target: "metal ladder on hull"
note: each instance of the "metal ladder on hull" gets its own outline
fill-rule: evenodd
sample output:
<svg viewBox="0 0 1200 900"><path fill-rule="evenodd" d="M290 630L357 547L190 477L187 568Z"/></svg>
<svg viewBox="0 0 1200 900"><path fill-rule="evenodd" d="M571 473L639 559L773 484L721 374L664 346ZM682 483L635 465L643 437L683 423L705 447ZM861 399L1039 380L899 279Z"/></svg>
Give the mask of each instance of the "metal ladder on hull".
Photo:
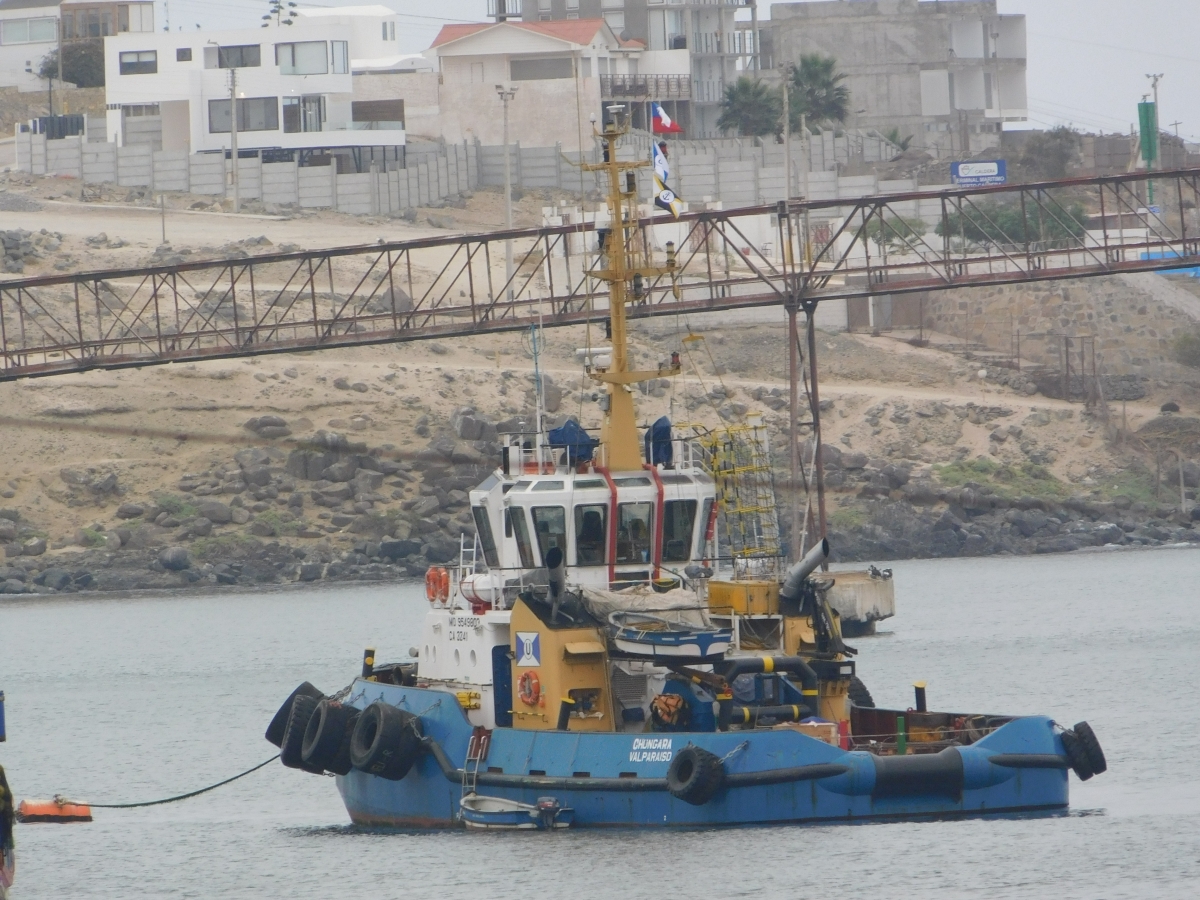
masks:
<svg viewBox="0 0 1200 900"><path fill-rule="evenodd" d="M467 754L463 769L461 789L461 797L476 793L478 773L480 765L486 758L490 747L491 731L483 726L476 726L473 730L468 746Z"/></svg>

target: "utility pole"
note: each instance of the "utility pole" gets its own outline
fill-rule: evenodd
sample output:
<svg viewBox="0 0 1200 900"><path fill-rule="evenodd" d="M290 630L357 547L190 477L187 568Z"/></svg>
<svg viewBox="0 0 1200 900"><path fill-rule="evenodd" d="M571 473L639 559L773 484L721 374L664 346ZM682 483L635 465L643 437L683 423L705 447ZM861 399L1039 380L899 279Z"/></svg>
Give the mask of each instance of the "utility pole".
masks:
<svg viewBox="0 0 1200 900"><path fill-rule="evenodd" d="M62 17L61 5L60 7L58 25L58 41L57 64L57 74L61 90L63 83L63 37L64 23ZM51 116L54 112L51 108Z"/></svg>
<svg viewBox="0 0 1200 900"><path fill-rule="evenodd" d="M503 104L504 181L505 209L505 229L510 232L513 226L512 215L512 196L509 129L509 104L518 90L515 86L496 85L496 90ZM511 239L505 241L505 250L507 295L509 300L513 299L512 283L513 271L513 247Z"/></svg>
<svg viewBox="0 0 1200 900"><path fill-rule="evenodd" d="M785 161L785 197L789 202L793 195L792 184L792 162L790 124L790 97L789 84L791 69L790 65L784 68L782 81L783 101L783 118Z"/></svg>
<svg viewBox="0 0 1200 900"><path fill-rule="evenodd" d="M230 71L231 132L232 181L234 208L234 213L240 213L240 190L239 167L238 134L237 83L237 69L231 66ZM336 165L335 160L330 163Z"/></svg>

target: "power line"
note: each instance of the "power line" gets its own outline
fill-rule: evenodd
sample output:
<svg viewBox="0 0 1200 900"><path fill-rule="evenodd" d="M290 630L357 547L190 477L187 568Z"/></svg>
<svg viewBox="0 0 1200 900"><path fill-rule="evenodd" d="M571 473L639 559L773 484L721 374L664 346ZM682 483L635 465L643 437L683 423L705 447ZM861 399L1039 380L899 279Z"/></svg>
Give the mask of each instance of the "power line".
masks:
<svg viewBox="0 0 1200 900"><path fill-rule="evenodd" d="M1128 52L1158 59L1170 59L1194 63L1200 63L1200 59L1167 54L1159 51L1152 51L1126 46L1091 41L1034 31L1028 31L1029 35L1083 45Z"/></svg>

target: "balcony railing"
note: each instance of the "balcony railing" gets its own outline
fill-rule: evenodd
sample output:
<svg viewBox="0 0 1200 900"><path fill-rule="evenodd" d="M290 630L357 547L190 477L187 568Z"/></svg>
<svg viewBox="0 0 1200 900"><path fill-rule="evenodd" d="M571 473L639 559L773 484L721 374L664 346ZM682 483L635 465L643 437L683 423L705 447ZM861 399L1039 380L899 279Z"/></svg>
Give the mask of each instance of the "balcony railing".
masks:
<svg viewBox="0 0 1200 900"><path fill-rule="evenodd" d="M696 54L719 55L752 55L754 51L754 32L750 30L739 30L729 32L697 32L693 34L692 52Z"/></svg>
<svg viewBox="0 0 1200 900"><path fill-rule="evenodd" d="M689 99L691 95L691 80L689 75L600 75L601 83L602 99L642 98L648 100L677 99Z"/></svg>

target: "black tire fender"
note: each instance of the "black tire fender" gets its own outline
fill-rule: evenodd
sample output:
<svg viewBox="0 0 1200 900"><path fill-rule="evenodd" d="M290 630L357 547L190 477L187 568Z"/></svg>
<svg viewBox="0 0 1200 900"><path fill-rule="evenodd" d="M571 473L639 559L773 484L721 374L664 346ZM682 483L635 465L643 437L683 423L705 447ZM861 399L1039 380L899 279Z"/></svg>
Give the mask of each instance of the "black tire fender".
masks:
<svg viewBox="0 0 1200 900"><path fill-rule="evenodd" d="M850 700L853 705L860 708L875 708L875 703L872 696L865 684L857 675L851 677L848 695Z"/></svg>
<svg viewBox="0 0 1200 900"><path fill-rule="evenodd" d="M1087 753L1076 733L1070 730L1065 730L1061 737L1065 755L1072 768L1081 781L1088 781L1094 774Z"/></svg>
<svg viewBox="0 0 1200 900"><path fill-rule="evenodd" d="M306 764L344 776L350 771L349 742L359 714L358 710L327 698L320 701L307 725L303 739L301 757Z"/></svg>
<svg viewBox="0 0 1200 900"><path fill-rule="evenodd" d="M277 747L282 747L283 739L294 699L301 695L311 697L315 700L319 700L324 696L321 691L307 681L296 687L276 712L266 730L265 735L266 740Z"/></svg>
<svg viewBox="0 0 1200 900"><path fill-rule="evenodd" d="M1107 762L1103 751L1094 731L1085 720L1075 725L1073 730L1084 750L1094 774L1103 774L1107 769Z"/></svg>
<svg viewBox="0 0 1200 900"><path fill-rule="evenodd" d="M724 786L725 774L723 764L718 757L706 750L689 744L677 753L672 760L667 775L668 790L673 796L690 804L700 806L708 802Z"/></svg>
<svg viewBox="0 0 1200 900"><path fill-rule="evenodd" d="M350 742L350 762L355 769L390 780L398 781L404 778L423 750L423 733L419 717L410 712L377 701L366 708L358 718Z"/></svg>
<svg viewBox="0 0 1200 900"><path fill-rule="evenodd" d="M280 749L280 759L284 766L301 770L316 774L323 774L323 768L311 766L303 760L302 752L304 736L310 720L316 712L317 700L309 696L298 695L293 699Z"/></svg>

